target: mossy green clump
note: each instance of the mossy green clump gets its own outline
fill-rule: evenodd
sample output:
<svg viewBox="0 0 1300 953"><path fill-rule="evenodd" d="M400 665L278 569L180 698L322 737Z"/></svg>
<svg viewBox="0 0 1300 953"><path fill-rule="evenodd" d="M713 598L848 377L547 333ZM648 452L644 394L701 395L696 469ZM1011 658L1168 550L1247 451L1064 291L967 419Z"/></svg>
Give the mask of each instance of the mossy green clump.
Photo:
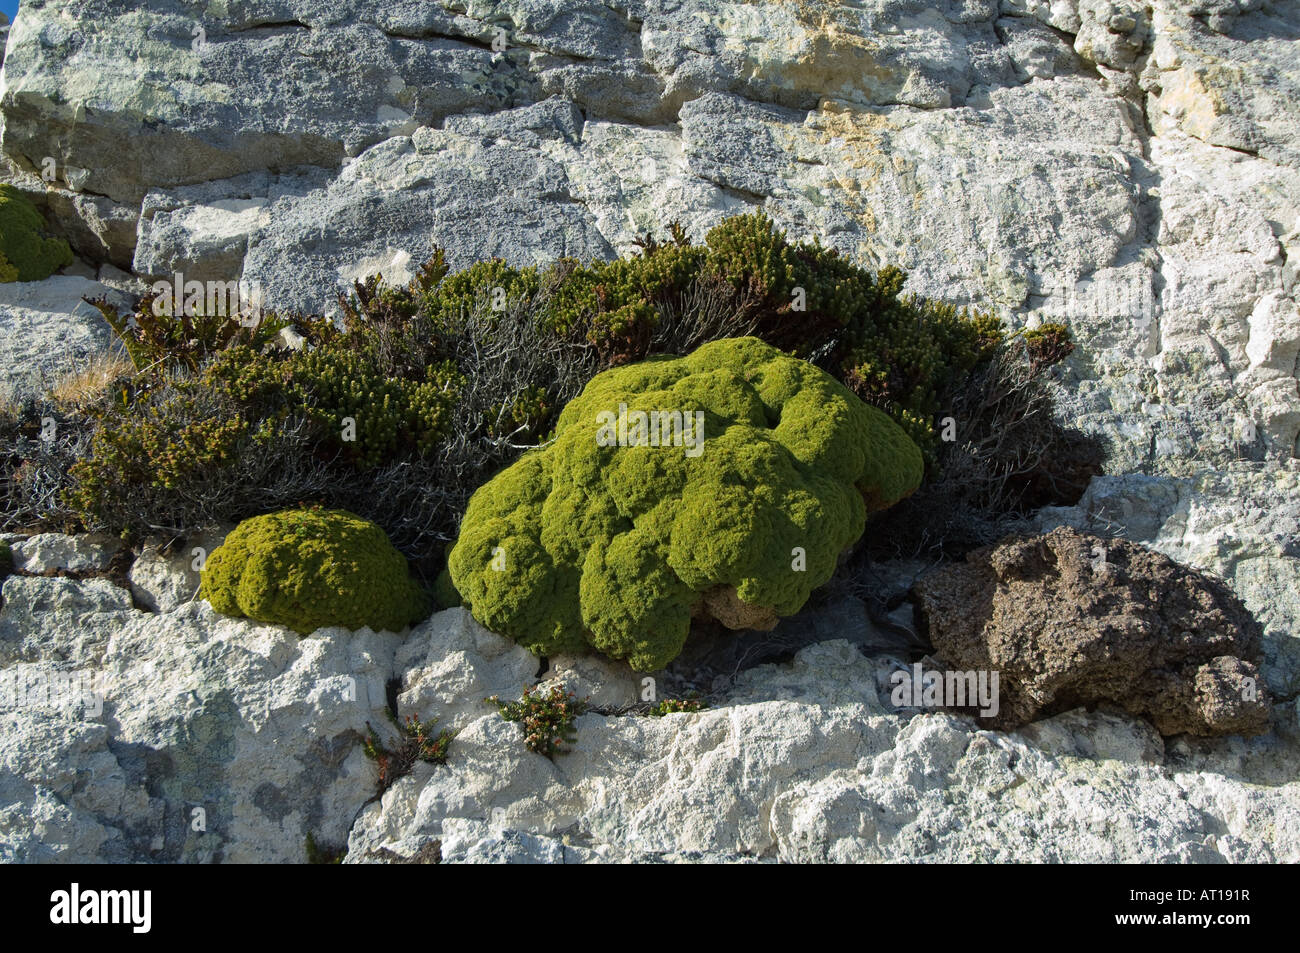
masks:
<svg viewBox="0 0 1300 953"><path fill-rule="evenodd" d="M47 237L45 219L28 198L20 191L12 186L0 185L0 281L35 281L47 278L56 271L72 263L75 258L65 239Z"/></svg>
<svg viewBox="0 0 1300 953"><path fill-rule="evenodd" d="M660 668L681 652L693 613L722 592L743 620L756 608L774 617L793 614L833 574L838 556L861 536L868 512L891 505L919 487L924 467L920 449L885 413L864 403L826 373L753 337L715 341L682 358L656 358L602 372L561 412L552 444L527 454L473 494L448 561L449 579L479 622L540 654L596 650L645 671Z"/></svg>
<svg viewBox="0 0 1300 953"><path fill-rule="evenodd" d="M288 626L304 636L324 626L396 631L424 617L428 610L428 598L411 578L406 561L377 526L346 511L306 508L273 513L244 520L208 558L201 575L201 593L218 613Z"/></svg>

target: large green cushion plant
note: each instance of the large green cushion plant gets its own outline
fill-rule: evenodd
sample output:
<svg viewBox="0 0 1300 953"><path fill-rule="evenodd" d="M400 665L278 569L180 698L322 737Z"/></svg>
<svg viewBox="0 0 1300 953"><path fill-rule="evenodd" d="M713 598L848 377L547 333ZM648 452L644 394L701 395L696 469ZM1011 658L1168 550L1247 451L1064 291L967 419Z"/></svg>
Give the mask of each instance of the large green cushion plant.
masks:
<svg viewBox="0 0 1300 953"><path fill-rule="evenodd" d="M795 613L832 574L839 555L862 535L868 511L887 507L917 489L923 474L922 454L897 423L814 366L751 337L710 342L685 358L657 358L602 372L561 412L553 443L523 457L473 494L449 559L450 581L479 622L542 654L595 649L644 671L664 666L681 651L693 616L707 613L736 628ZM637 446L634 422L622 444L610 442L610 421L621 415L632 422L636 411L703 415L703 443L693 446L690 430L676 443L644 438Z"/></svg>
<svg viewBox="0 0 1300 953"><path fill-rule="evenodd" d="M427 598L410 576L407 561L391 544L381 528L346 511L309 508L267 514L243 521L208 558L201 575L201 594L222 614L289 626L303 636L325 626L396 631L428 614Z"/></svg>
<svg viewBox="0 0 1300 953"><path fill-rule="evenodd" d="M61 268L72 263L74 257L66 241L45 236L46 224L38 209L17 189L7 185L0 185L0 281L32 281L43 280Z"/></svg>

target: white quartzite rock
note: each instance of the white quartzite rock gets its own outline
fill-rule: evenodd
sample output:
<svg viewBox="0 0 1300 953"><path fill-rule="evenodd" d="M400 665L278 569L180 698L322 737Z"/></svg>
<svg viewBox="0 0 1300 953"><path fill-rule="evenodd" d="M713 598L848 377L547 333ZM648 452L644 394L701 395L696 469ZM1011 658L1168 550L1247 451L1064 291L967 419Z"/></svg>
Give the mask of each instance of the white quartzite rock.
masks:
<svg viewBox="0 0 1300 953"><path fill-rule="evenodd" d="M68 657L102 694L102 712L78 714L65 705L10 703L0 691L0 861L303 861L308 833L324 848L343 843L355 813L375 791L376 772L360 746L368 721L391 746L396 734L384 720L385 688L400 635L325 629L304 640L288 629L217 617L206 603L191 603L163 616L129 610L129 594L126 609L101 609L76 619L76 630L104 635L96 653L43 652L37 661L0 669L0 678L31 686L52 681L60 657ZM48 614L49 640L75 629ZM103 581L19 580L25 583L63 583L86 588Z"/></svg>
<svg viewBox="0 0 1300 953"><path fill-rule="evenodd" d="M779 859L789 861L1259 861L1298 857L1300 838L1276 833L1300 820L1300 736L1290 710L1280 717L1277 732L1253 741L1177 742L1174 755L1148 724L1116 714L1071 712L1008 734L981 731L968 719L938 713L894 714L876 697L876 664L842 641L803 649L791 665L753 668L724 708L660 718L581 716L574 749L551 760L525 750L516 727L489 713L467 725L451 744L447 767L422 766L361 812L349 842L351 863L411 856L418 847L441 838L445 860L576 862L637 859Z"/></svg>
<svg viewBox="0 0 1300 953"><path fill-rule="evenodd" d="M222 544L227 532L217 531L197 535L179 545L168 546L165 541L153 540L146 542L134 560L127 574L132 594L141 605L153 611L170 611L197 597L202 579L196 565L200 567L204 558Z"/></svg>
<svg viewBox="0 0 1300 953"><path fill-rule="evenodd" d="M578 718L576 747L551 761L525 750L517 727L482 702L486 693L512 694L536 677L537 661L507 640L479 628L462 609L440 613L405 635L323 629L304 639L282 627L221 618L200 601L157 616L88 597L103 580L14 579L5 585L7 625L23 586L58 584L80 588L87 610L75 621L86 649L59 640L71 628L55 613L28 613L30 630L46 627L41 650L3 661L0 686L49 684L57 671L91 674L103 710L82 711L81 699L18 703L0 691L0 858L7 860L302 860L308 834L330 850L348 841L353 862L501 861L720 860L1300 860L1300 842L1282 832L1300 829L1297 731L1290 707L1262 739L1164 743L1145 723L1113 714L1072 712L1008 735L979 731L969 719L890 708L877 692L880 665L842 640L806 647L791 664L749 669L724 705L696 714ZM375 802L376 771L360 750L369 723L391 751L400 741L383 712L391 680L401 679L397 713L459 729L444 767L420 763ZM599 665L585 676L600 690Z"/></svg>
<svg viewBox="0 0 1300 953"><path fill-rule="evenodd" d="M120 540L104 537L73 536L55 533L46 533L32 536L12 544L11 549L15 569L31 573L39 573L51 570L85 571L106 569L113 556L121 547Z"/></svg>
<svg viewBox="0 0 1300 953"><path fill-rule="evenodd" d="M39 282L0 283L0 370L3 374L3 390L11 400L20 401L45 394L66 373L77 370L87 359L113 347L113 337L110 327L99 313L81 299L106 296L121 308L128 300L110 288L82 277L67 275L56 275Z"/></svg>

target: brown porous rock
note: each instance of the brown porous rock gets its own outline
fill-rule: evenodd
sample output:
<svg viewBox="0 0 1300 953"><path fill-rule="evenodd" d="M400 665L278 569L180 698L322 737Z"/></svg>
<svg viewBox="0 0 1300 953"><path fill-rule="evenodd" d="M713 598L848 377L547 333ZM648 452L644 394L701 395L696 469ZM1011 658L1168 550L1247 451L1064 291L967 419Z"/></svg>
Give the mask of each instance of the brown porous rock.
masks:
<svg viewBox="0 0 1300 953"><path fill-rule="evenodd" d="M1150 720L1162 735L1255 735L1269 727L1270 701L1258 666L1262 633L1259 623L1224 583L1129 541L1090 535L1060 527L1045 535L1015 536L968 554L965 562L942 567L924 576L913 588L919 622L942 666L954 671L985 670L999 672L999 711L981 722L991 728L1008 729L1073 708L1108 703Z"/></svg>

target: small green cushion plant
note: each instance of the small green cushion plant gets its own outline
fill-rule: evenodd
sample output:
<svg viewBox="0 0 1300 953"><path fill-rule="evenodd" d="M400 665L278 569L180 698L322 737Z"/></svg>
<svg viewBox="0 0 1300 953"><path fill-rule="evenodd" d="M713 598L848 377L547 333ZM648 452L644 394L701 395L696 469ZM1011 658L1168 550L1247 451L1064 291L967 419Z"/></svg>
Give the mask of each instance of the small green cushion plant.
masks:
<svg viewBox="0 0 1300 953"><path fill-rule="evenodd" d="M325 626L397 631L427 615L428 601L420 587L411 579L406 559L392 546L381 528L346 511L305 508L268 514L244 520L208 558L201 574L201 593L219 613L288 626L303 636Z"/></svg>
<svg viewBox="0 0 1300 953"><path fill-rule="evenodd" d="M644 671L663 667L680 652L693 617L726 592L735 619L753 618L755 606L777 618L800 610L812 590L830 579L839 555L862 535L868 511L887 507L917 489L923 476L922 453L899 425L820 370L753 337L715 341L682 358L658 358L604 371L561 411L553 443L526 455L477 491L470 501L448 564L450 581L478 621L541 654L595 649ZM638 412L658 414L658 428L637 436ZM676 436L662 421L676 411L682 416ZM702 434L687 427L702 419Z"/></svg>
<svg viewBox="0 0 1300 953"><path fill-rule="evenodd" d="M46 236L46 223L40 212L17 188L0 184L0 281L32 281L43 280L61 268L72 263L75 257L65 240Z"/></svg>

